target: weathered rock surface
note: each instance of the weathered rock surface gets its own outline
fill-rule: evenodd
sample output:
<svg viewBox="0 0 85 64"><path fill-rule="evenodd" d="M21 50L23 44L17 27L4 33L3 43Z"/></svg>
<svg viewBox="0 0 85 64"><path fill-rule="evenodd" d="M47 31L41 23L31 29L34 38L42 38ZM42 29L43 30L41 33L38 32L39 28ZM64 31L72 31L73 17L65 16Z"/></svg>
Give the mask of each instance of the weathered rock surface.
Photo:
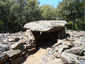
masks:
<svg viewBox="0 0 85 64"><path fill-rule="evenodd" d="M28 23L24 25L24 28L31 29L29 30L40 32L51 32L59 30L63 28L67 23L66 21L62 21L52 20L48 21L44 20L46 21L40 20L42 21L37 21Z"/></svg>
<svg viewBox="0 0 85 64"><path fill-rule="evenodd" d="M64 64L85 64L85 31L73 31L69 30L65 32L70 35L65 35L67 36L63 39L59 39L58 38L57 43L54 44L51 48L47 49L46 55L43 57L45 60L42 59L42 60L41 64L47 64L48 63L49 64L53 62L54 64L60 64L59 63ZM60 60L61 58L62 61L58 63L56 63L55 62L54 60L56 58ZM54 59L48 61L47 61L50 56L54 56ZM58 62L57 59L56 61Z"/></svg>
<svg viewBox="0 0 85 64"><path fill-rule="evenodd" d="M74 47L68 50L66 50L66 52L71 53L78 55L83 55L84 50L80 47Z"/></svg>
<svg viewBox="0 0 85 64"><path fill-rule="evenodd" d="M75 55L70 53L62 52L61 57L61 58L65 64L79 64L79 62L77 58L79 58Z"/></svg>
<svg viewBox="0 0 85 64"><path fill-rule="evenodd" d="M4 50L5 51L9 49L8 45L4 44L1 44L0 42L0 52L1 54Z"/></svg>
<svg viewBox="0 0 85 64"><path fill-rule="evenodd" d="M27 55L29 56L31 52L34 52L32 51L36 50L36 41L31 31L32 30L28 30L25 32L11 33L7 33L3 34L5 33L0 34L0 64L3 64L1 63L6 64L16 64L14 63L19 64L20 63L22 59L25 59L23 58L28 56ZM24 35L25 33L26 35L27 36Z"/></svg>
<svg viewBox="0 0 85 64"><path fill-rule="evenodd" d="M8 50L10 51L6 51L1 54L7 54L9 56L7 57L13 58L11 57L15 57L21 53L21 50Z"/></svg>
<svg viewBox="0 0 85 64"><path fill-rule="evenodd" d="M23 49L23 46L26 42L26 40L22 39L24 40L18 40L20 41L16 42L9 47L12 49Z"/></svg>
<svg viewBox="0 0 85 64"><path fill-rule="evenodd" d="M33 46L36 46L36 42L35 38L32 32L30 31L32 30L26 30L25 35L27 38L26 44L28 48ZM34 45L34 44L35 44L35 45Z"/></svg>
<svg viewBox="0 0 85 64"><path fill-rule="evenodd" d="M59 47L55 49L58 53L62 53L64 50L70 48L66 45L62 44L63 45L57 46Z"/></svg>
<svg viewBox="0 0 85 64"><path fill-rule="evenodd" d="M36 50L36 44L39 43L42 45L44 43L49 43L47 44L48 46L51 41L52 43L53 47L48 48L46 53L42 58L42 62L39 64L80 64L85 63L85 56L84 58L85 54L85 31L74 31L68 30L66 33L68 33L68 36L67 34L65 35L65 28L64 28L67 23L66 21L55 21L51 20L53 21L39 21L28 23L23 27L28 29L25 31L27 32L23 32L13 33L12 34L8 33L5 34L5 33L0 34L0 64L14 64L14 62L17 64L19 64L20 60L18 59L23 58L24 55L25 57L35 50ZM60 38L64 37L64 36L66 37L63 39L57 39ZM19 60L19 62L17 63L14 61L16 61ZM55 43L53 46L54 41ZM11 61L10 63L8 62ZM31 30L28 30L29 29ZM43 43L40 43L41 42Z"/></svg>
<svg viewBox="0 0 85 64"><path fill-rule="evenodd" d="M3 53L4 54L0 54L0 64L1 64L7 60L8 59L8 55Z"/></svg>

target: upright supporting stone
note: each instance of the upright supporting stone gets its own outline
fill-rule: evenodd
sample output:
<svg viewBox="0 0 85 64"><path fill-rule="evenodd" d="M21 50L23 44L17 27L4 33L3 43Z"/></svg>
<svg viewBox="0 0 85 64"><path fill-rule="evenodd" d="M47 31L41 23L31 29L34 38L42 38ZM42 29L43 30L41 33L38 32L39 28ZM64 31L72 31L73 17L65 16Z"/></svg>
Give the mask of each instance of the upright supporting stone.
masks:
<svg viewBox="0 0 85 64"><path fill-rule="evenodd" d="M65 27L63 27L62 32L62 39L65 35Z"/></svg>
<svg viewBox="0 0 85 64"><path fill-rule="evenodd" d="M61 38L63 38L65 35L65 27L64 27L60 30L58 30L58 39Z"/></svg>
<svg viewBox="0 0 85 64"><path fill-rule="evenodd" d="M62 30L58 30L58 39L61 38L62 38Z"/></svg>
<svg viewBox="0 0 85 64"><path fill-rule="evenodd" d="M26 30L26 33L25 31L24 35L27 39L25 47L30 48L31 47L35 47L36 45L36 41L34 36L31 30Z"/></svg>

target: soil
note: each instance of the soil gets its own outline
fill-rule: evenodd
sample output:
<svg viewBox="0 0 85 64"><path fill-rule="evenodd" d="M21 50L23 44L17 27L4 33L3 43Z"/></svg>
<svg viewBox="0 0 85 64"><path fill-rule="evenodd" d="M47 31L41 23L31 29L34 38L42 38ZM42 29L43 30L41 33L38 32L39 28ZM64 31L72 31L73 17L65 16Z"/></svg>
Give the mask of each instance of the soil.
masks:
<svg viewBox="0 0 85 64"><path fill-rule="evenodd" d="M38 48L40 49L35 53L29 56L24 63L21 64L39 64L37 63L41 62L42 58L41 57L46 53L46 49L42 48Z"/></svg>

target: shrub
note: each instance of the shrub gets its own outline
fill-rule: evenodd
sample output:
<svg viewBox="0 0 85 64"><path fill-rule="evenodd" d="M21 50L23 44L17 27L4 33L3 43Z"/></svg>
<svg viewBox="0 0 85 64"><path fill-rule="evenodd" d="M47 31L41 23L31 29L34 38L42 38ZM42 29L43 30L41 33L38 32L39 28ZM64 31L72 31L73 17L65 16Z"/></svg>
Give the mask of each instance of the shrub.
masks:
<svg viewBox="0 0 85 64"><path fill-rule="evenodd" d="M79 30L79 29L76 23L75 22L75 27L74 29L73 22L74 21L70 21L68 22L66 28L67 26L67 29L75 30Z"/></svg>
<svg viewBox="0 0 85 64"><path fill-rule="evenodd" d="M0 20L0 32L2 32L4 27L4 24L2 20Z"/></svg>

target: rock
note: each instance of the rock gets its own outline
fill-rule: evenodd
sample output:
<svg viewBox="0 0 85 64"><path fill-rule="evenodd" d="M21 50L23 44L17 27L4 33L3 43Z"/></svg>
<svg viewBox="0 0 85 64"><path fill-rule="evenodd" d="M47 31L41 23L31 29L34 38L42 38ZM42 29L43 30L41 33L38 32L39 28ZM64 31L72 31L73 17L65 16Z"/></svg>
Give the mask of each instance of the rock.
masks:
<svg viewBox="0 0 85 64"><path fill-rule="evenodd" d="M55 52L62 53L64 50L70 48L66 45L64 44L60 45L54 49L57 51Z"/></svg>
<svg viewBox="0 0 85 64"><path fill-rule="evenodd" d="M3 53L8 55L10 57L8 58L15 57L21 53L21 50L17 50L19 49L15 50L11 50L3 52Z"/></svg>
<svg viewBox="0 0 85 64"><path fill-rule="evenodd" d="M66 50L66 52L71 53L78 55L83 55L83 51L84 52L82 48L80 47L74 47L68 50Z"/></svg>
<svg viewBox="0 0 85 64"><path fill-rule="evenodd" d="M79 64L79 62L77 58L79 58L75 55L70 53L62 52L61 56L61 60L65 63L63 64Z"/></svg>
<svg viewBox="0 0 85 64"><path fill-rule="evenodd" d="M8 42L8 39L4 39L3 42L6 43Z"/></svg>
<svg viewBox="0 0 85 64"><path fill-rule="evenodd" d="M62 60L60 59L55 59L53 60L49 61L45 64L63 64Z"/></svg>
<svg viewBox="0 0 85 64"><path fill-rule="evenodd" d="M16 42L20 39L17 37L15 38L9 38L8 41L11 42Z"/></svg>
<svg viewBox="0 0 85 64"><path fill-rule="evenodd" d="M79 60L79 64L85 64L85 61L83 60Z"/></svg>
<svg viewBox="0 0 85 64"><path fill-rule="evenodd" d="M59 45L63 43L59 42L55 44L51 47L54 48L54 47Z"/></svg>
<svg viewBox="0 0 85 64"><path fill-rule="evenodd" d="M62 60L61 59L57 59L56 57L52 55L46 55L48 54L42 56L42 62L38 63L41 64L63 64Z"/></svg>
<svg viewBox="0 0 85 64"><path fill-rule="evenodd" d="M71 48L71 47L75 46L73 44L68 41L64 42L64 44Z"/></svg>
<svg viewBox="0 0 85 64"><path fill-rule="evenodd" d="M0 42L0 53L1 53L9 49L9 47L5 44L1 44Z"/></svg>
<svg viewBox="0 0 85 64"><path fill-rule="evenodd" d="M29 51L27 52L32 52L36 50L36 48L32 48L27 50Z"/></svg>
<svg viewBox="0 0 85 64"><path fill-rule="evenodd" d="M32 32L30 31L32 30L26 30L25 34L24 32L25 37L27 37L28 38L26 42L26 45L29 46L34 46L36 42L35 38Z"/></svg>
<svg viewBox="0 0 85 64"><path fill-rule="evenodd" d="M61 56L61 53L55 52L53 55L58 58L62 57Z"/></svg>
<svg viewBox="0 0 85 64"><path fill-rule="evenodd" d="M24 49L28 49L31 48L36 47L36 44L28 45L30 44L25 44L24 47Z"/></svg>
<svg viewBox="0 0 85 64"><path fill-rule="evenodd" d="M85 53L85 45L83 45L82 48L84 51Z"/></svg>
<svg viewBox="0 0 85 64"><path fill-rule="evenodd" d="M52 55L48 55L46 54L42 56L42 60L45 62L46 62L56 59L56 57Z"/></svg>
<svg viewBox="0 0 85 64"><path fill-rule="evenodd" d="M27 48L31 47L36 46L35 40L29 40L29 38L26 42L26 44Z"/></svg>
<svg viewBox="0 0 85 64"><path fill-rule="evenodd" d="M19 56L25 55L27 51L28 50L21 50L21 52Z"/></svg>
<svg viewBox="0 0 85 64"><path fill-rule="evenodd" d="M20 31L16 34L19 36L20 36L25 32Z"/></svg>
<svg viewBox="0 0 85 64"><path fill-rule="evenodd" d="M82 60L85 60L85 56L82 56Z"/></svg>
<svg viewBox="0 0 85 64"><path fill-rule="evenodd" d="M82 43L81 40L75 40L74 42L70 42L76 47L80 47Z"/></svg>
<svg viewBox="0 0 85 64"><path fill-rule="evenodd" d="M33 34L31 30L26 30L26 33L25 31L24 36L30 39L35 39Z"/></svg>
<svg viewBox="0 0 85 64"><path fill-rule="evenodd" d="M1 55L0 53L0 64L2 64L4 62L9 58L7 54L2 53Z"/></svg>
<svg viewBox="0 0 85 64"><path fill-rule="evenodd" d="M58 39L57 43L56 43L51 47L55 48L54 47L59 45L62 44L63 40Z"/></svg>
<svg viewBox="0 0 85 64"><path fill-rule="evenodd" d="M23 49L24 44L26 44L26 40L22 39L23 40L18 40L20 41L16 42L9 47L12 49Z"/></svg>
<svg viewBox="0 0 85 64"><path fill-rule="evenodd" d="M15 40L11 38L8 39L9 42L13 42Z"/></svg>
<svg viewBox="0 0 85 64"><path fill-rule="evenodd" d="M66 41L70 41L72 40L68 37L67 39L66 37Z"/></svg>
<svg viewBox="0 0 85 64"><path fill-rule="evenodd" d="M53 47L63 44L67 45L68 47L72 47L75 46L71 43L69 43L71 42L66 40L68 39L61 39L63 40L58 39L57 43L56 43L51 47Z"/></svg>
<svg viewBox="0 0 85 64"><path fill-rule="evenodd" d="M24 25L24 28L31 29L29 30L40 32L51 32L59 30L63 28L67 23L66 21L62 21L52 20L48 21L44 20L46 21L40 20L42 21L37 21L28 23Z"/></svg>
<svg viewBox="0 0 85 64"><path fill-rule="evenodd" d="M85 56L79 56L79 60L85 60Z"/></svg>
<svg viewBox="0 0 85 64"><path fill-rule="evenodd" d="M84 54L85 56L85 51Z"/></svg>
<svg viewBox="0 0 85 64"><path fill-rule="evenodd" d="M46 54L50 55L54 55L52 54L56 51L55 50L54 48L49 48L45 51L47 51Z"/></svg>

